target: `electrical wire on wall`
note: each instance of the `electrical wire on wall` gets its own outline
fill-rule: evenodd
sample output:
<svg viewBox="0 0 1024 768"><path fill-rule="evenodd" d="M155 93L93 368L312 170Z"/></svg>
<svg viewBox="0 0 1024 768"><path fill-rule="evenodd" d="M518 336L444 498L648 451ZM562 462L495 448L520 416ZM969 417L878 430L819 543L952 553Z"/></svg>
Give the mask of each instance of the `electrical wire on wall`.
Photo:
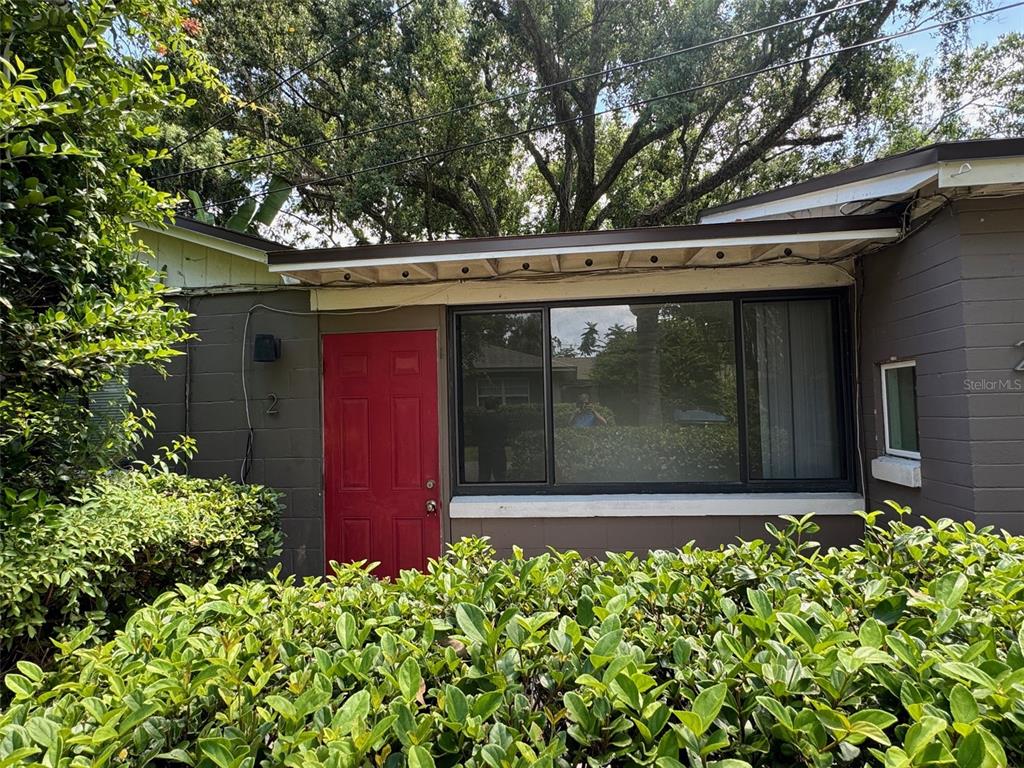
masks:
<svg viewBox="0 0 1024 768"><path fill-rule="evenodd" d="M307 316L319 318L321 316L355 316L380 314L394 311L408 307L411 303L396 304L385 307L360 310L342 311L309 311L287 310L256 302L246 312L241 343L240 371L246 428L246 443L239 473L239 482L245 486L252 466L254 451L254 440L255 434L252 422L246 370L247 366L247 340L250 321L254 313L258 310L293 316ZM417 304L448 289L444 286L432 293L417 299Z"/></svg>
<svg viewBox="0 0 1024 768"><path fill-rule="evenodd" d="M191 394L191 355L190 338L186 338L184 342L184 363L185 369L184 392L184 435L187 439L190 435L190 416ZM191 312L192 294L185 294L185 310L191 318Z"/></svg>
<svg viewBox="0 0 1024 768"><path fill-rule="evenodd" d="M753 268L775 264L807 264L827 266L838 270L852 282L854 294L855 357L853 368L857 414L855 420L855 439L861 475L866 479L860 422L861 384L860 335L859 328L862 310L862 293L858 287L858 265L864 257L898 245L921 230L956 201L942 192L930 195L915 197L908 201L901 217L901 235L893 241L866 245L859 250L827 259L811 258L792 253L722 264L696 265L692 264L668 267L623 269L615 268L588 270L578 274L587 277L605 274L635 274L656 271L660 273L690 270ZM240 483L246 484L253 462L255 436L251 413L247 373L248 332L253 313L262 310L283 315L312 317L327 316L347 317L380 314L423 304L454 286L470 282L486 282L491 280L544 282L565 280L567 273L536 273L526 274L511 273L478 278L453 280L422 284L436 286L434 290L418 295L406 302L389 306L345 311L311 311L287 310L256 302L246 312L240 349L240 370L246 429L246 444L239 472ZM936 197L942 198L942 204L913 222L913 210ZM210 287L189 292L198 295L232 294L232 285L219 289ZM287 290L310 291L306 286L260 286L260 290L272 291ZM841 265L851 262L854 270L846 269ZM327 282L320 287L330 287L333 283Z"/></svg>

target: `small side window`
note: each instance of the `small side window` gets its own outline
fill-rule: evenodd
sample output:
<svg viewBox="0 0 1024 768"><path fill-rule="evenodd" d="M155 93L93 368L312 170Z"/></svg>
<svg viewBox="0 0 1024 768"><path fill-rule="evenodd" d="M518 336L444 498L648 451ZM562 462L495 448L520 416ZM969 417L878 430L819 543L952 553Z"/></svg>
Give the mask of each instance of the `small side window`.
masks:
<svg viewBox="0 0 1024 768"><path fill-rule="evenodd" d="M920 459L917 418L916 361L903 361L881 365L885 444L886 454L908 458Z"/></svg>

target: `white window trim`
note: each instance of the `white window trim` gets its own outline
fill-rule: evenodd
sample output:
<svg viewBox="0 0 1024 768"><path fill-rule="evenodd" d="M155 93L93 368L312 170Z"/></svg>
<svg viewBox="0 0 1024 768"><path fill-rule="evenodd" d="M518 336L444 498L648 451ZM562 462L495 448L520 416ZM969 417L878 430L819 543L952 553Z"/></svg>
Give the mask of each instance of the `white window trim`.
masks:
<svg viewBox="0 0 1024 768"><path fill-rule="evenodd" d="M811 511L820 516L835 515L850 515L864 508L864 496L853 492L817 493L730 493L708 494L621 494L511 496L503 495L456 496L449 502L449 517L455 519L501 518L691 517L710 516L760 516L801 515Z"/></svg>
<svg viewBox="0 0 1024 768"><path fill-rule="evenodd" d="M515 381L502 377L497 377L495 381L489 384L496 385L499 391L487 394L481 393L479 385L477 391L477 406L482 407L486 398L495 397L500 399L502 405L529 404L530 400L530 392L529 381ZM510 383L525 385L520 392L518 387L509 387Z"/></svg>
<svg viewBox="0 0 1024 768"><path fill-rule="evenodd" d="M884 431L884 440L885 454L910 459L921 460L921 453L917 451L908 451L891 447L887 390L886 375L887 371L895 369L911 367L916 368L916 360L906 360L895 362L880 364L880 375L882 394L882 407Z"/></svg>

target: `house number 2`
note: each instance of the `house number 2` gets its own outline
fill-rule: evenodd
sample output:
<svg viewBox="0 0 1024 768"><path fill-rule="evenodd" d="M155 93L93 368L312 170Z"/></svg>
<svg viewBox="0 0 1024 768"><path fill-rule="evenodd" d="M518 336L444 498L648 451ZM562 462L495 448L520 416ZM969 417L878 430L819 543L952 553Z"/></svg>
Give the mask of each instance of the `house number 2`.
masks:
<svg viewBox="0 0 1024 768"><path fill-rule="evenodd" d="M1024 372L1024 358L1017 365L1014 369L1014 371L1019 372ZM1017 342L1015 346L1019 348L1024 348L1024 339Z"/></svg>

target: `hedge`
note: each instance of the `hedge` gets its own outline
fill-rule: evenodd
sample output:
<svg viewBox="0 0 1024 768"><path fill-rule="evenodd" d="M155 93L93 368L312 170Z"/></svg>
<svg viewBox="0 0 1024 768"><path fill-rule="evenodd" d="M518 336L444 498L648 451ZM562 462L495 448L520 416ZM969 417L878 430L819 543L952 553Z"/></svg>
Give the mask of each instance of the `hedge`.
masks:
<svg viewBox="0 0 1024 768"><path fill-rule="evenodd" d="M6 669L18 658L45 659L52 650L51 638L79 630L90 621L100 629L120 626L133 610L181 582L189 584L240 579L266 573L270 559L280 552L279 507L277 492L254 486L240 487L226 480L194 479L167 472L117 472L103 478L71 504L56 504L39 492L5 495L0 511L0 669Z"/></svg>
<svg viewBox="0 0 1024 768"><path fill-rule="evenodd" d="M976 768L1024 764L1024 541L945 520L915 528L898 521L883 529L871 514L864 544L825 551L808 541L814 521L796 520L772 544L757 541L706 552L692 546L646 556L612 555L600 563L569 553L497 560L483 540L462 541L427 573L404 572L396 582L378 581L358 565L340 567L335 578L297 584L290 579L182 589L135 613L123 631L105 645L85 645L84 635L64 645L59 670L46 674L29 663L5 680L16 700L0 718L0 760L59 765L328 766L491 766L632 766L730 768L749 766L954 766Z"/></svg>

